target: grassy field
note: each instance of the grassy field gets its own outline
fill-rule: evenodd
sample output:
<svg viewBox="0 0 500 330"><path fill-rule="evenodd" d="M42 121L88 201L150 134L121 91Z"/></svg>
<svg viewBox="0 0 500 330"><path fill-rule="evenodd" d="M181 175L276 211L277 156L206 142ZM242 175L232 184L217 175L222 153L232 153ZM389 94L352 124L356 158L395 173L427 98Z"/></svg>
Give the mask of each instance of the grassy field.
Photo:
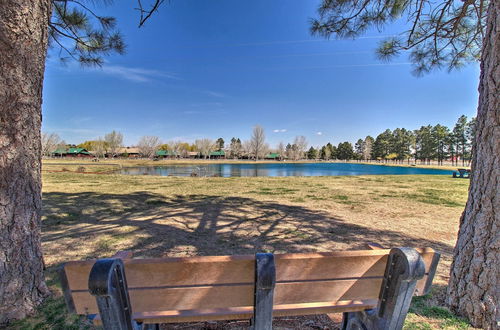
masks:
<svg viewBox="0 0 500 330"><path fill-rule="evenodd" d="M13 328L42 329L89 327L79 319L66 315L55 270L64 261L110 256L120 250L133 250L138 257L244 254L266 251L278 253L339 250L364 248L365 242L376 242L387 247L399 246L431 247L443 253L432 294L427 297L415 299L406 324L407 329L459 328L468 329L467 323L451 314L443 305L444 288L446 284L460 216L467 197L468 180L453 179L447 176L372 176L258 178L207 178L134 176L43 171L43 245L48 281L55 294L41 309L38 316L15 324ZM327 318L320 317L279 320L282 328L312 328L325 327L333 329L337 326ZM242 324L226 324L227 328L239 328ZM197 324L196 328L213 327L209 324ZM78 165L68 163L67 168Z"/></svg>

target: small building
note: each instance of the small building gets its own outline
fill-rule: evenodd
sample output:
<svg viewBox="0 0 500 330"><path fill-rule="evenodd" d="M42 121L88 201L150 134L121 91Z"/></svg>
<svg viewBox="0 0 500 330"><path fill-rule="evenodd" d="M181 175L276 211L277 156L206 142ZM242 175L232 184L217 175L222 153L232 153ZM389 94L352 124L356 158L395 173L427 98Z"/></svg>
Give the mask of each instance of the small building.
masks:
<svg viewBox="0 0 500 330"><path fill-rule="evenodd" d="M280 156L278 153L271 153L267 154L264 158L264 159L269 160L280 160L281 157Z"/></svg>
<svg viewBox="0 0 500 330"><path fill-rule="evenodd" d="M225 152L222 150L218 150L220 151L214 151L209 154L209 158L212 159L212 158L217 159L225 158Z"/></svg>
<svg viewBox="0 0 500 330"><path fill-rule="evenodd" d="M133 147L122 147L124 148L120 148L117 153L117 156L121 157L130 158L136 158L140 156L140 153L139 148Z"/></svg>
<svg viewBox="0 0 500 330"><path fill-rule="evenodd" d="M189 158L200 158L200 156L199 152L194 151L190 151L186 153L186 157Z"/></svg>
<svg viewBox="0 0 500 330"><path fill-rule="evenodd" d="M156 150L155 156L158 158L173 158L177 157L177 154L175 152L168 150L158 150L157 152Z"/></svg>
<svg viewBox="0 0 500 330"><path fill-rule="evenodd" d="M59 148L55 150L52 154L53 156L68 157L93 157L93 155L88 151L84 148L81 148L71 147L69 148Z"/></svg>

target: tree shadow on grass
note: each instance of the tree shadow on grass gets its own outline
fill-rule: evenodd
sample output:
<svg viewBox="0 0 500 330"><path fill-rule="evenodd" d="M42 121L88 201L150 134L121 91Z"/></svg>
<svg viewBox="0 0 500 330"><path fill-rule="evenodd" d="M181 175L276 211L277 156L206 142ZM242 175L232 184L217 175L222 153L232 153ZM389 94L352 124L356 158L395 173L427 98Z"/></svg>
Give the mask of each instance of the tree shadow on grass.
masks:
<svg viewBox="0 0 500 330"><path fill-rule="evenodd" d="M303 206L289 205L243 197L196 195L182 195L166 196L150 192L139 192L124 194L105 194L90 192L72 193L55 192L43 194L44 214L42 225L43 246L46 260L50 267L48 272L49 284L58 286L54 268L64 261L108 257L120 250L132 250L135 257L157 257L164 256L253 254L257 252L272 252L276 253L328 251L366 248L366 242L376 242L387 247L400 246L431 247L447 255L452 254L452 246L439 242L413 237L397 231L390 231L357 225L324 211L311 209ZM278 322L291 322L289 328L313 328L317 325L329 325L331 321L323 316L283 319ZM238 323L224 324L222 328L237 328L243 325ZM204 322L192 328L207 328ZM304 326L311 323L315 326Z"/></svg>
<svg viewBox="0 0 500 330"><path fill-rule="evenodd" d="M133 250L136 256L155 257L166 255L217 255L250 254L264 251L277 253L339 250L364 248L367 242L376 242L386 247L399 246L430 247L449 255L453 247L444 243L410 236L400 232L383 230L357 225L323 211L295 205L289 205L243 197L196 195L176 195L168 197L150 192L139 192L127 194L103 194L90 192L74 193L44 193L44 217L42 226L45 255L57 254L58 259L71 250L80 250L78 259L108 256L121 249Z"/></svg>

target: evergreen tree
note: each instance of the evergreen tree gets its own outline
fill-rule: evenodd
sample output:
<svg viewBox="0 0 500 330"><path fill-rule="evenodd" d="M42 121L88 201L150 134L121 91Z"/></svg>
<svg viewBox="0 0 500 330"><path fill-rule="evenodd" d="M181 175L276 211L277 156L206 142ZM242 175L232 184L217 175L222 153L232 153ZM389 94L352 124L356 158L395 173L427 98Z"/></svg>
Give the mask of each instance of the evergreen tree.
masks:
<svg viewBox="0 0 500 330"><path fill-rule="evenodd" d="M443 160L447 158L447 152L446 147L448 143L447 142L449 138L449 129L446 127L439 124L433 127L431 132L433 141L433 145L435 146L435 151L434 153L439 165L443 165Z"/></svg>
<svg viewBox="0 0 500 330"><path fill-rule="evenodd" d="M469 147L468 151L469 152L465 154L470 164L470 160L472 159L472 148L471 146L476 137L476 118L471 118L471 120L467 123L466 136L467 142L467 146Z"/></svg>
<svg viewBox="0 0 500 330"><path fill-rule="evenodd" d="M372 159L386 160L388 155L391 153L391 147L393 143L393 138L392 133L390 129L387 129L382 133L377 136L373 145L372 152Z"/></svg>
<svg viewBox="0 0 500 330"><path fill-rule="evenodd" d="M404 128L398 128L393 131L393 135L392 142L390 149L390 153L396 153L396 159L401 162L405 160L409 160L411 156L411 150L413 143L414 136L412 132Z"/></svg>
<svg viewBox="0 0 500 330"><path fill-rule="evenodd" d="M355 159L359 160L363 158L364 142L364 140L359 138L355 144L355 148L354 146L355 152Z"/></svg>
<svg viewBox="0 0 500 330"><path fill-rule="evenodd" d="M216 149L219 151L223 150L225 145L225 142L223 138L218 138L216 141Z"/></svg>
<svg viewBox="0 0 500 330"><path fill-rule="evenodd" d="M307 152L307 158L311 160L317 159L318 155L318 152L316 148L315 150L315 148L311 146L309 150Z"/></svg>
<svg viewBox="0 0 500 330"><path fill-rule="evenodd" d="M415 157L424 163L429 163L430 165L430 161L435 155L435 146L434 141L432 137L432 128L431 124L426 126L423 126L419 129L415 131L416 146L416 150Z"/></svg>
<svg viewBox="0 0 500 330"><path fill-rule="evenodd" d="M337 158L343 160L349 160L354 158L354 152L352 144L349 142L343 142L339 144L337 148Z"/></svg>
<svg viewBox="0 0 500 330"><path fill-rule="evenodd" d="M457 146L457 155L459 155L462 161L462 165L465 165L466 152L468 147L467 123L467 118L465 115L461 115L458 119L453 129L453 137Z"/></svg>

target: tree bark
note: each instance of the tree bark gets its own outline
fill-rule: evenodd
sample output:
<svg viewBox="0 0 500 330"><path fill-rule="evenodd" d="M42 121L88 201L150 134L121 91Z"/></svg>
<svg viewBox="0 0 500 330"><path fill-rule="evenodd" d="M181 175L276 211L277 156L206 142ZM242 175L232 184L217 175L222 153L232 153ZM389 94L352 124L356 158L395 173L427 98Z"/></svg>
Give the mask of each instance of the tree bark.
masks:
<svg viewBox="0 0 500 330"><path fill-rule="evenodd" d="M1 0L0 5L0 324L5 324L13 320L22 318L32 313L48 293L44 280L40 236L41 206L41 113L42 91L48 36L48 24L50 16L50 0Z"/></svg>
<svg viewBox="0 0 500 330"><path fill-rule="evenodd" d="M488 10L487 29L483 43L476 134L472 163L472 173L467 204L460 221L460 227L451 270L448 291L448 302L453 311L468 318L474 326L489 329L500 329L500 213L498 209L500 205L499 183L500 177L500 60L500 1L491 1Z"/></svg>

